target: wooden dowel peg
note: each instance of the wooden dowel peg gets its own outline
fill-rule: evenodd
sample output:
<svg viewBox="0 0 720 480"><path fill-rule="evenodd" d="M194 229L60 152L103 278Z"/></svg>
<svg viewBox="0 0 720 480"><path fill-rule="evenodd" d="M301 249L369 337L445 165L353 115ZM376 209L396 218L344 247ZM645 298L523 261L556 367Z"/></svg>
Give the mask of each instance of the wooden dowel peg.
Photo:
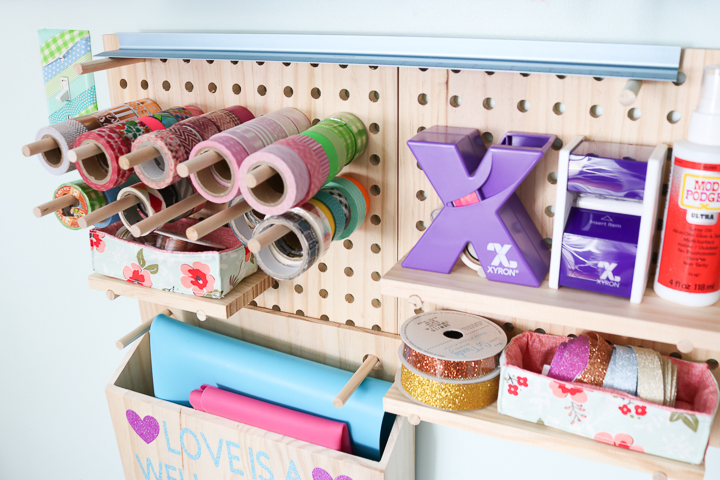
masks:
<svg viewBox="0 0 720 480"><path fill-rule="evenodd" d="M419 309L423 307L423 302L421 298L417 295L413 294L408 299L409 302L411 306L415 309Z"/></svg>
<svg viewBox="0 0 720 480"><path fill-rule="evenodd" d="M415 414L411 414L408 418L409 423L412 425L416 426L420 424L421 420L419 416Z"/></svg>
<svg viewBox="0 0 720 480"><path fill-rule="evenodd" d="M40 140L26 145L22 147L22 152L24 156L29 157L38 154L43 153L56 148L60 148L58 144L54 138L48 136Z"/></svg>
<svg viewBox="0 0 720 480"><path fill-rule="evenodd" d="M131 226L130 232L135 238L144 236L158 228L173 219L195 208L206 201L200 194L196 193L189 197Z"/></svg>
<svg viewBox="0 0 720 480"><path fill-rule="evenodd" d="M79 204L78 199L71 195L64 195L38 206L33 209L33 213L38 219L48 214L64 208Z"/></svg>
<svg viewBox="0 0 720 480"><path fill-rule="evenodd" d="M694 348L694 347L691 341L687 340L683 340L679 342L676 344L678 352L685 354L691 353Z"/></svg>
<svg viewBox="0 0 720 480"><path fill-rule="evenodd" d="M374 355L368 355L366 359L338 394L333 401L333 405L337 408L342 408L352 394L364 380L373 369L379 364L380 360Z"/></svg>
<svg viewBox="0 0 720 480"><path fill-rule="evenodd" d="M241 201L236 204L194 225L186 230L186 235L189 240L196 241L239 217L251 209L251 206L245 201Z"/></svg>
<svg viewBox="0 0 720 480"><path fill-rule="evenodd" d="M276 224L256 235L248 241L248 247L252 253L257 253L291 231L288 227L282 225Z"/></svg>
<svg viewBox="0 0 720 480"><path fill-rule="evenodd" d="M86 159L99 154L103 153L102 149L96 144L92 143L88 143L80 146L80 147L68 151L68 158L70 162L75 163L78 161Z"/></svg>
<svg viewBox="0 0 720 480"><path fill-rule="evenodd" d="M152 146L149 145L123 156L119 157L119 164L122 169L127 170L141 164L154 158L160 156L160 152Z"/></svg>
<svg viewBox="0 0 720 480"><path fill-rule="evenodd" d="M116 347L121 350L149 331L153 322L154 318L148 321L143 323L118 340L116 343ZM172 316L172 312L168 309L165 309L157 314L163 314L168 316Z"/></svg>
<svg viewBox="0 0 720 480"><path fill-rule="evenodd" d="M196 315L199 321L206 321L207 319L207 315L204 311L200 310L199 309L196 313Z"/></svg>
<svg viewBox="0 0 720 480"><path fill-rule="evenodd" d="M620 103L626 106L629 106L633 104L637 98L640 89L642 85L642 80L629 80L621 92L619 98Z"/></svg>
<svg viewBox="0 0 720 480"><path fill-rule="evenodd" d="M223 157L215 151L207 151L178 165L177 172L180 176L185 178L198 171L208 167L223 160Z"/></svg>
<svg viewBox="0 0 720 480"><path fill-rule="evenodd" d="M74 65L75 72L79 75L101 71L108 69L120 67L144 62L146 60L142 58L100 58L102 59L93 60L89 62L82 63Z"/></svg>
<svg viewBox="0 0 720 480"><path fill-rule="evenodd" d="M78 223L81 228L86 228L91 225L99 223L128 208L141 202L140 198L131 195L126 197L122 198L78 219Z"/></svg>
<svg viewBox="0 0 720 480"><path fill-rule="evenodd" d="M279 173L274 169L267 165L262 165L245 174L247 175L244 178L244 183L250 188L255 188L260 184L266 181Z"/></svg>
<svg viewBox="0 0 720 480"><path fill-rule="evenodd" d="M659 472L654 472L652 476L652 480L667 480L668 478L666 474L658 471Z"/></svg>
<svg viewBox="0 0 720 480"><path fill-rule="evenodd" d="M117 298L121 296L117 294L112 291L113 290L108 289L106 292L106 298L111 301L115 300Z"/></svg>

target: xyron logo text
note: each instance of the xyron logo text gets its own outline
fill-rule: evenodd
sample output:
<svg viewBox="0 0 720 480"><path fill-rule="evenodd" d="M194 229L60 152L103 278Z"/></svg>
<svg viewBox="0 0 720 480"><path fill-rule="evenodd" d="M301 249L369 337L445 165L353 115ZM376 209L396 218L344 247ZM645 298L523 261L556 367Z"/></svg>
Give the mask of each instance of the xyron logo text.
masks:
<svg viewBox="0 0 720 480"><path fill-rule="evenodd" d="M494 251L496 255L487 269L487 272L493 274L497 274L505 276L515 276L519 271L517 268L517 262L508 260L506 255L512 246L508 244L503 245L496 243L490 243L486 246L488 251Z"/></svg>
<svg viewBox="0 0 720 480"><path fill-rule="evenodd" d="M598 267L603 270L601 275L599 279L597 280L597 284L600 285L618 288L620 287L621 276L613 274L613 270L617 267L617 263L612 263L604 261L598 262Z"/></svg>

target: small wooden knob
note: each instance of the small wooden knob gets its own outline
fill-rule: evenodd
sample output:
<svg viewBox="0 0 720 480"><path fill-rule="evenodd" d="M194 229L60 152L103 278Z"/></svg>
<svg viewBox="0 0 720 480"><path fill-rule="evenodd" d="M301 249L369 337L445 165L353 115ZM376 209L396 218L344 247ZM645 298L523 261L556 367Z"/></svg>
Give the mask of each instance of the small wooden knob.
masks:
<svg viewBox="0 0 720 480"><path fill-rule="evenodd" d="M108 299L108 300L112 301L119 297L120 295L115 294L112 290L107 290L106 292L106 296Z"/></svg>
<svg viewBox="0 0 720 480"><path fill-rule="evenodd" d="M423 302L421 298L417 295L411 295L408 300L409 300L410 305L415 309L419 309L423 307Z"/></svg>
<svg viewBox="0 0 720 480"><path fill-rule="evenodd" d="M420 424L421 420L419 416L415 414L411 414L408 418L409 423L416 426Z"/></svg>
<svg viewBox="0 0 720 480"><path fill-rule="evenodd" d="M687 340L683 340L677 343L677 348L680 353L686 354L691 352L695 348L694 347L691 341Z"/></svg>
<svg viewBox="0 0 720 480"><path fill-rule="evenodd" d="M198 310L196 313L198 320L203 321L207 320L207 316L205 312L201 310Z"/></svg>

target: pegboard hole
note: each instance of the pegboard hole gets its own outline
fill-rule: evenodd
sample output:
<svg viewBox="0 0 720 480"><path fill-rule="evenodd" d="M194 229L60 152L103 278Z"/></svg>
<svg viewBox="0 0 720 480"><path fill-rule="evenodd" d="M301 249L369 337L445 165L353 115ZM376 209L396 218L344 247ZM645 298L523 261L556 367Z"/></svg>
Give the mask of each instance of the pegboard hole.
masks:
<svg viewBox="0 0 720 480"><path fill-rule="evenodd" d="M171 89L171 85L169 81L165 80L162 84L162 88L166 91L168 91Z"/></svg>
<svg viewBox="0 0 720 480"><path fill-rule="evenodd" d="M488 97L483 100L483 107L487 110L491 110L495 107L496 103L494 99L490 97Z"/></svg>
<svg viewBox="0 0 720 480"><path fill-rule="evenodd" d="M530 73L520 73L521 76L526 78L530 76Z"/></svg>
<svg viewBox="0 0 720 480"><path fill-rule="evenodd" d="M167 59L160 59L161 63L166 63L167 61Z"/></svg>
<svg viewBox="0 0 720 480"><path fill-rule="evenodd" d="M636 121L641 117L642 113L640 109L638 108L631 108L628 112L628 118L633 121Z"/></svg>
<svg viewBox="0 0 720 480"><path fill-rule="evenodd" d="M678 123L681 119L681 115L679 111L673 110L668 113L667 118L668 122L672 124L674 124Z"/></svg>
<svg viewBox="0 0 720 480"><path fill-rule="evenodd" d="M380 67L376 66L370 66L368 67L372 70L376 70Z"/></svg>
<svg viewBox="0 0 720 480"><path fill-rule="evenodd" d="M553 112L557 115L561 115L565 113L566 109L566 105L562 102L558 102L553 105Z"/></svg>
<svg viewBox="0 0 720 480"><path fill-rule="evenodd" d="M311 89L311 97L315 99L319 99L321 96L321 90L317 87L315 87Z"/></svg>
<svg viewBox="0 0 720 480"><path fill-rule="evenodd" d="M371 327L371 330L376 331L382 331L381 327L378 325L376 324Z"/></svg>
<svg viewBox="0 0 720 480"><path fill-rule="evenodd" d="M185 83L184 87L187 92L192 92L194 88L194 85L190 82L189 81Z"/></svg>
<svg viewBox="0 0 720 480"><path fill-rule="evenodd" d="M147 80L142 80L140 84L141 88L141 89L146 90L149 88L149 84L148 84Z"/></svg>
<svg viewBox="0 0 720 480"><path fill-rule="evenodd" d="M425 72L429 69L427 68L420 68L418 69L422 72Z"/></svg>
<svg viewBox="0 0 720 480"><path fill-rule="evenodd" d="M381 161L379 156L375 154L371 155L370 154L369 160L370 164L374 166L378 166L379 165Z"/></svg>
<svg viewBox="0 0 720 480"><path fill-rule="evenodd" d="M482 140L486 143L492 143L494 139L494 137L492 133L490 132L484 132L481 136Z"/></svg>
<svg viewBox="0 0 720 480"><path fill-rule="evenodd" d="M257 307L258 305L256 301L254 299L247 304L253 307Z"/></svg>
<svg viewBox="0 0 720 480"><path fill-rule="evenodd" d="M346 294L344 298L347 303L353 303L354 301L354 296L350 294Z"/></svg>
<svg viewBox="0 0 720 480"><path fill-rule="evenodd" d="M495 74L495 72L493 71L486 71L485 73L489 76L491 76Z"/></svg>
<svg viewBox="0 0 720 480"><path fill-rule="evenodd" d="M376 298L374 299L372 299L371 303L374 308L381 308L382 304L380 300Z"/></svg>
<svg viewBox="0 0 720 480"><path fill-rule="evenodd" d="M328 268L326 264L322 262L318 264L318 270L323 273L327 271Z"/></svg>
<svg viewBox="0 0 720 480"><path fill-rule="evenodd" d="M349 66L346 64L340 64L339 67L343 69L345 69Z"/></svg>
<svg viewBox="0 0 720 480"><path fill-rule="evenodd" d="M461 106L462 102L462 101L461 97L455 95L451 97L449 102L452 107L457 108Z"/></svg>
<svg viewBox="0 0 720 480"><path fill-rule="evenodd" d="M377 254L378 254L381 252L381 248L379 244L376 243L371 245L371 249L372 253Z"/></svg>
<svg viewBox="0 0 720 480"><path fill-rule="evenodd" d="M273 282L272 288L277 290L278 288L279 290L279 282L275 281L274 280L274 284Z"/></svg>
<svg viewBox="0 0 720 480"><path fill-rule="evenodd" d="M354 272L352 268L348 267L347 266L344 270L344 274L348 277L352 277L354 274Z"/></svg>
<svg viewBox="0 0 720 480"><path fill-rule="evenodd" d="M678 352L671 352L669 356L673 358L680 359L682 359L682 355Z"/></svg>
<svg viewBox="0 0 720 480"><path fill-rule="evenodd" d="M371 277L373 281L380 281L382 277L380 273L376 271L371 273Z"/></svg>
<svg viewBox="0 0 720 480"><path fill-rule="evenodd" d="M314 118L316 119L313 119L311 123L313 126L317 125L320 121L320 119L318 118Z"/></svg>
<svg viewBox="0 0 720 480"><path fill-rule="evenodd" d="M320 316L320 320L327 321L329 321L329 317L326 315L324 314Z"/></svg>
<svg viewBox="0 0 720 480"><path fill-rule="evenodd" d="M568 76L564 75L556 75L557 78L561 80L563 80Z"/></svg>
<svg viewBox="0 0 720 480"><path fill-rule="evenodd" d="M213 94L217 92L217 86L215 83L211 82L208 85L208 91Z"/></svg>
<svg viewBox="0 0 720 480"><path fill-rule="evenodd" d="M327 290L323 289L322 288L319 292L319 296L324 299L326 299L328 297L328 293Z"/></svg>
<svg viewBox="0 0 720 480"><path fill-rule="evenodd" d="M563 146L563 142L560 138L556 138L553 143L551 147L554 150L559 151Z"/></svg>
<svg viewBox="0 0 720 480"><path fill-rule="evenodd" d="M426 230L427 227L425 222L423 221L417 221L415 225L417 230L419 231L423 231Z"/></svg>
<svg viewBox="0 0 720 480"><path fill-rule="evenodd" d="M372 215L370 219L371 223L376 226L381 224L381 217L377 215Z"/></svg>
<svg viewBox="0 0 720 480"><path fill-rule="evenodd" d="M503 329L508 333L513 331L514 330L514 326L512 323L508 322L507 322L503 324Z"/></svg>
<svg viewBox="0 0 720 480"><path fill-rule="evenodd" d="M418 95L418 103L423 106L428 104L428 95L424 93L420 93L422 94Z"/></svg>
<svg viewBox="0 0 720 480"><path fill-rule="evenodd" d="M549 248L552 248L552 238L545 238L544 241Z"/></svg>
<svg viewBox="0 0 720 480"><path fill-rule="evenodd" d="M461 73L461 70L460 70L455 69L451 70L451 72L457 74Z"/></svg>
<svg viewBox="0 0 720 480"><path fill-rule="evenodd" d="M183 59L183 62L187 64L188 64L192 61L189 59Z"/></svg>
<svg viewBox="0 0 720 480"><path fill-rule="evenodd" d="M718 361L714 359L708 359L706 362L710 370L714 370L718 368Z"/></svg>
<svg viewBox="0 0 720 480"><path fill-rule="evenodd" d="M369 129L372 134L376 134L380 132L380 128L378 124L376 123L372 123L369 125Z"/></svg>
<svg viewBox="0 0 720 480"><path fill-rule="evenodd" d="M604 80L604 77L593 77L594 80L599 82Z"/></svg>
<svg viewBox="0 0 720 480"><path fill-rule="evenodd" d="M546 334L546 331L544 329L540 328L536 328L534 331L535 333Z"/></svg>
<svg viewBox="0 0 720 480"><path fill-rule="evenodd" d="M320 65L317 63L311 63L311 65L310 63L311 67L316 68Z"/></svg>
<svg viewBox="0 0 720 480"><path fill-rule="evenodd" d="M380 95L378 91L372 90L369 94L369 100L374 103L379 101Z"/></svg>
<svg viewBox="0 0 720 480"><path fill-rule="evenodd" d="M557 184L557 172L550 172L547 177L547 180L550 184L555 185Z"/></svg>
<svg viewBox="0 0 720 480"><path fill-rule="evenodd" d="M119 83L119 84L122 89L126 89L128 85L127 80L125 79L121 79Z"/></svg>
<svg viewBox="0 0 720 480"><path fill-rule="evenodd" d="M427 129L425 128L427 127L421 126L419 127L418 128L416 132L419 133Z"/></svg>
<svg viewBox="0 0 720 480"><path fill-rule="evenodd" d="M263 85L259 85L257 88L257 93L261 96L265 96L267 93L267 88Z"/></svg>
<svg viewBox="0 0 720 480"><path fill-rule="evenodd" d="M288 98L292 97L294 92L291 86L286 86L283 91L284 95Z"/></svg>
<svg viewBox="0 0 720 480"><path fill-rule="evenodd" d="M339 96L341 100L346 101L350 98L350 92L346 89L341 89L339 93Z"/></svg>
<svg viewBox="0 0 720 480"><path fill-rule="evenodd" d="M577 338L577 335L575 334L568 334L567 337L572 338Z"/></svg>
<svg viewBox="0 0 720 480"><path fill-rule="evenodd" d="M296 310L295 314L298 316L304 317L305 315L304 311L299 309L297 310Z"/></svg>
<svg viewBox="0 0 720 480"><path fill-rule="evenodd" d="M241 92L241 86L238 84L234 84L232 87L232 91L235 95L239 95Z"/></svg>
<svg viewBox="0 0 720 480"><path fill-rule="evenodd" d="M280 309L279 305L274 305L270 308L272 308L272 310L277 311L281 311L281 307Z"/></svg>
<svg viewBox="0 0 720 480"><path fill-rule="evenodd" d="M377 185L372 185L369 190L369 193L374 196L379 196L381 192L381 190L379 186Z"/></svg>
<svg viewBox="0 0 720 480"><path fill-rule="evenodd" d="M230 63L233 65L236 65L240 62L238 61L231 61Z"/></svg>
<svg viewBox="0 0 720 480"><path fill-rule="evenodd" d="M603 108L599 105L592 105L589 111L590 115L594 118L599 118L603 113Z"/></svg>
<svg viewBox="0 0 720 480"><path fill-rule="evenodd" d="M297 284L294 287L294 291L299 294L302 294L303 292L303 287L301 285Z"/></svg>
<svg viewBox="0 0 720 480"><path fill-rule="evenodd" d="M353 248L353 243L351 240L347 239L345 241L344 239L343 245L345 248L349 250Z"/></svg>
<svg viewBox="0 0 720 480"><path fill-rule="evenodd" d="M289 62L282 62L285 67L288 67L292 64Z"/></svg>
<svg viewBox="0 0 720 480"><path fill-rule="evenodd" d="M678 72L677 80L674 82L673 83L674 85L679 86L685 83L687 77L686 76L683 72Z"/></svg>
<svg viewBox="0 0 720 480"><path fill-rule="evenodd" d="M517 109L521 112L524 113L528 112L530 108L530 104L529 101L525 100L520 100L517 105Z"/></svg>
<svg viewBox="0 0 720 480"><path fill-rule="evenodd" d="M416 192L416 198L420 201L425 201L427 198L426 192L424 190L420 190Z"/></svg>
<svg viewBox="0 0 720 480"><path fill-rule="evenodd" d="M259 66L263 66L265 62L261 61L257 61L256 64Z"/></svg>
<svg viewBox="0 0 720 480"><path fill-rule="evenodd" d="M351 326L355 326L355 322L352 320L348 319L345 323L346 325Z"/></svg>
<svg viewBox="0 0 720 480"><path fill-rule="evenodd" d="M207 60L205 61L209 64L213 64L214 62L214 60Z"/></svg>
<svg viewBox="0 0 720 480"><path fill-rule="evenodd" d="M544 211L545 215L546 215L551 218L554 217L555 213L555 207L552 205L548 205Z"/></svg>

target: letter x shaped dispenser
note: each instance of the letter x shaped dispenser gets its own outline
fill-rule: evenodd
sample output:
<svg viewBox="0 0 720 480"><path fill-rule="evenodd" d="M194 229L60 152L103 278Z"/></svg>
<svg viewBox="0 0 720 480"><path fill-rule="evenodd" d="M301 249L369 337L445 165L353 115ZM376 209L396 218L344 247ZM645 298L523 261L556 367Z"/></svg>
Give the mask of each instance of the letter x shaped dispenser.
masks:
<svg viewBox="0 0 720 480"><path fill-rule="evenodd" d="M508 132L499 144L486 149L477 129L435 126L419 133L407 142L423 171L443 202L443 208L402 263L403 267L442 273L450 273L467 243L471 243L489 280L537 287L542 283L549 269L550 251L515 192L517 188L549 149L557 136Z"/></svg>

